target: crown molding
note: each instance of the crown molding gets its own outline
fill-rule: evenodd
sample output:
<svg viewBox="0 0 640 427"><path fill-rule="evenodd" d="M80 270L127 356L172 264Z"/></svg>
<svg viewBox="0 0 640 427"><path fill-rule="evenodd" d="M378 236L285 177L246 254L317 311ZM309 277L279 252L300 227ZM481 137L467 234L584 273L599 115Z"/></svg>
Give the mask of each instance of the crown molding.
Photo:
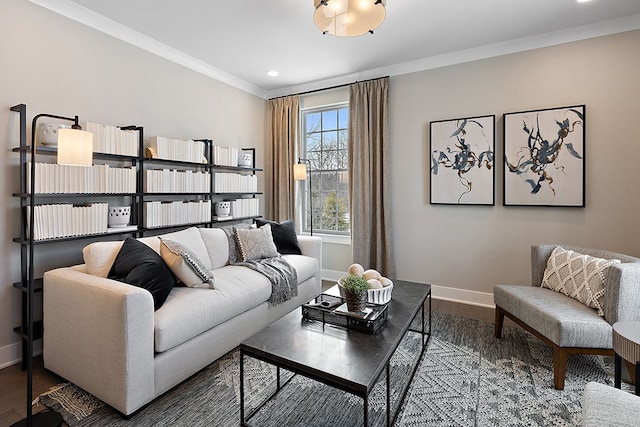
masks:
<svg viewBox="0 0 640 427"><path fill-rule="evenodd" d="M604 21L598 23L566 29L479 47L425 58L417 60L369 70L324 80L272 90L267 93L267 97L270 98L309 91L317 90L327 87L383 76L396 76L429 70L474 61L542 48L598 37L640 29L640 13L626 17Z"/></svg>
<svg viewBox="0 0 640 427"><path fill-rule="evenodd" d="M265 99L268 91L223 71L185 53L169 46L106 17L68 0L28 0L28 1L111 36L199 73L236 88Z"/></svg>
<svg viewBox="0 0 640 427"><path fill-rule="evenodd" d="M521 52L629 31L640 29L640 14L542 34L445 54L335 77L318 81L284 87L268 91L230 74L110 19L68 0L27 0L33 3L130 44L209 77L251 94L265 99L314 90L374 78L385 75L396 76Z"/></svg>

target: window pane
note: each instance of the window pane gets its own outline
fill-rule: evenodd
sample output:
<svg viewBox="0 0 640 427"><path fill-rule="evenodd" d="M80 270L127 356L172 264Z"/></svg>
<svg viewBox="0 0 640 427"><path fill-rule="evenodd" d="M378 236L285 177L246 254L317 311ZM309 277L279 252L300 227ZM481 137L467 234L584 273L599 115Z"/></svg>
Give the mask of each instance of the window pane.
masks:
<svg viewBox="0 0 640 427"><path fill-rule="evenodd" d="M334 170L338 167L336 155L336 150L331 150L333 151L324 151L322 154L322 169L328 170Z"/></svg>
<svg viewBox="0 0 640 427"><path fill-rule="evenodd" d="M333 130L337 129L338 125L337 118L338 120L337 110L330 110L322 112L322 126L323 130Z"/></svg>
<svg viewBox="0 0 640 427"><path fill-rule="evenodd" d="M305 119L306 123L305 124L305 132L309 133L310 132L315 132L320 131L321 127L321 113L307 113Z"/></svg>
<svg viewBox="0 0 640 427"><path fill-rule="evenodd" d="M307 147L306 151L310 151L319 150L321 149L321 133L317 132L318 133L312 133L307 135L306 141Z"/></svg>
<svg viewBox="0 0 640 427"><path fill-rule="evenodd" d="M343 129L347 129L348 127L348 119L349 121L348 112L348 108L342 108L338 110L339 121L338 124L339 128Z"/></svg>
<svg viewBox="0 0 640 427"><path fill-rule="evenodd" d="M323 132L322 139L322 149L324 150L337 149L338 147L338 135L337 131L330 131L328 132Z"/></svg>

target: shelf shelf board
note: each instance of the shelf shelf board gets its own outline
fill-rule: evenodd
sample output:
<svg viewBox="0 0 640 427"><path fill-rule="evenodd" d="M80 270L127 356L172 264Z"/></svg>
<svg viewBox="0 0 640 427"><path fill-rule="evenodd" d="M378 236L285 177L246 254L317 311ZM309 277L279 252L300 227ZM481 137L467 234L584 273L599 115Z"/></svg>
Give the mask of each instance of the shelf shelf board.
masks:
<svg viewBox="0 0 640 427"><path fill-rule="evenodd" d="M42 292L43 288L43 278L38 278L34 279L34 286L33 291L36 292ZM16 282L18 283L13 283L13 287L20 290L24 292L25 292L29 291L27 287L22 285L22 282Z"/></svg>
<svg viewBox="0 0 640 427"><path fill-rule="evenodd" d="M85 197L97 198L99 197L103 198L124 197L134 197L143 195L143 193L37 193L33 195L37 198L67 198L74 197L72 198ZM12 193L13 197L28 198L30 197L30 193Z"/></svg>
<svg viewBox="0 0 640 427"><path fill-rule="evenodd" d="M168 196L209 196L213 193L207 192L203 192L201 193L144 193L145 198L157 196L167 197Z"/></svg>
<svg viewBox="0 0 640 427"><path fill-rule="evenodd" d="M123 227L115 228L109 228L106 232L102 233L74 236L55 238L39 240L36 240L32 243L36 245L44 244L55 243L100 237L123 234L130 234L136 232L140 230L137 226L132 226ZM22 240L21 238L14 238L13 241L24 245L28 245L30 241L26 240Z"/></svg>
<svg viewBox="0 0 640 427"><path fill-rule="evenodd" d="M93 155L94 158L103 159L117 160L132 161L136 161L140 159L138 156L122 155L118 154L104 153L94 152ZM36 154L53 155L57 155L57 146L46 146L36 145ZM16 147L11 150L14 152L19 152L23 151L30 152L31 150L31 145L27 145L23 147Z"/></svg>
<svg viewBox="0 0 640 427"><path fill-rule="evenodd" d="M33 340L37 340L42 338L43 334L43 322L41 320L33 322ZM13 330L16 334L20 336L24 339L28 339L27 328L27 324L22 327L15 327Z"/></svg>
<svg viewBox="0 0 640 427"><path fill-rule="evenodd" d="M244 196L261 195L264 193L262 192L225 192L221 193L215 192L210 194L217 196Z"/></svg>
<svg viewBox="0 0 640 427"><path fill-rule="evenodd" d="M192 223L181 224L169 225L154 227L148 227L142 228L139 230L143 232L150 231L159 231L167 229L179 228L190 227L196 227L206 225L212 223L209 221L206 222Z"/></svg>
<svg viewBox="0 0 640 427"><path fill-rule="evenodd" d="M201 168L205 167L207 168L212 166L208 163L200 163L184 161L155 158L148 158L143 158L144 162L161 164L181 166L190 167L197 167Z"/></svg>
<svg viewBox="0 0 640 427"><path fill-rule="evenodd" d="M215 165L211 165L212 170L213 169L220 170L225 170L239 172L244 172L242 171L251 172L261 172L264 170L261 168L245 167L235 166Z"/></svg>
<svg viewBox="0 0 640 427"><path fill-rule="evenodd" d="M229 219L221 220L212 220L212 223L220 224L221 223L231 222L245 220L249 220L258 218L262 218L262 216L249 216L245 217L234 217Z"/></svg>

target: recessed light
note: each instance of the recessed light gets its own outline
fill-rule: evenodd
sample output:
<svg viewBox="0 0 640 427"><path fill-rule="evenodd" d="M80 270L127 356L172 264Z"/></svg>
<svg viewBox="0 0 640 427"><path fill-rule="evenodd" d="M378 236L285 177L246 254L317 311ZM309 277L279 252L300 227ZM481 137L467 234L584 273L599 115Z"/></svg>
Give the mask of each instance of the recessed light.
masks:
<svg viewBox="0 0 640 427"><path fill-rule="evenodd" d="M266 74L271 77L275 77L279 76L279 72L274 70L270 70L269 72L268 70Z"/></svg>
<svg viewBox="0 0 640 427"><path fill-rule="evenodd" d="M579 3L585 3L590 1L592 0L575 0Z"/></svg>

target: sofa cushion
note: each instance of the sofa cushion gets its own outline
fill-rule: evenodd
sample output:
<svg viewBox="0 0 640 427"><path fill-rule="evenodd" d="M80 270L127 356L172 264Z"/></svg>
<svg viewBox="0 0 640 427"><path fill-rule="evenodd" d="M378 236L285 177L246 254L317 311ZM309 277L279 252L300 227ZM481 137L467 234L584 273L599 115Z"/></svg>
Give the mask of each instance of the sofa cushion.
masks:
<svg viewBox="0 0 640 427"><path fill-rule="evenodd" d="M121 247L122 247L123 241L110 241L106 242L94 242L84 247L82 251L84 261L86 265L88 273L95 276L106 278Z"/></svg>
<svg viewBox="0 0 640 427"><path fill-rule="evenodd" d="M160 247L160 255L167 265L183 284L189 287L201 287L214 289L214 277L210 271L206 268L202 262L192 251L182 244L166 238L160 237L161 242Z"/></svg>
<svg viewBox="0 0 640 427"><path fill-rule="evenodd" d="M592 309L577 301L560 293L548 289L535 286L497 285L494 289L494 300L495 304L515 316L553 342L561 347L612 348L612 326Z"/></svg>
<svg viewBox="0 0 640 427"><path fill-rule="evenodd" d="M240 257L239 261L244 262L260 259L276 257L279 256L272 236L270 224L267 224L262 227L255 229L246 229L234 228L234 232L239 249Z"/></svg>
<svg viewBox="0 0 640 427"><path fill-rule="evenodd" d="M295 268L297 275L298 280L298 284L302 283L310 278L314 277L318 269L318 261L314 258L306 256L298 255L283 255L282 258Z"/></svg>
<svg viewBox="0 0 640 427"><path fill-rule="evenodd" d="M207 249L213 270L227 265L229 256L229 244L227 236L222 228L199 228L200 233Z"/></svg>
<svg viewBox="0 0 640 427"><path fill-rule="evenodd" d="M289 254L302 255L302 253L298 241L295 229L295 225L293 220L287 220L280 223L262 219L256 219L254 223L259 227L269 224L271 228L272 236L278 252L282 255Z"/></svg>
<svg viewBox="0 0 640 427"><path fill-rule="evenodd" d="M268 300L271 293L271 284L265 276L248 268L239 266L227 266L213 271L216 285L214 290L195 288L176 287L172 290L165 303L154 315L154 327L155 351L160 352L168 350L208 330L219 324Z"/></svg>
<svg viewBox="0 0 640 427"><path fill-rule="evenodd" d="M159 255L146 245L132 238L127 238L124 242L114 261L108 276L109 278L130 284L148 290L152 295L154 303L154 309L157 310L163 305L172 289L176 284L176 278Z"/></svg>
<svg viewBox="0 0 640 427"><path fill-rule="evenodd" d="M183 245L193 252L208 270L212 270L213 268L208 253L207 248L202 238L199 230L195 227L191 227L186 229L175 232L164 234L160 236L151 238L158 242L151 246L160 254L160 241L159 237L177 242ZM155 247L157 244L157 250Z"/></svg>
<svg viewBox="0 0 640 427"><path fill-rule="evenodd" d="M589 307L596 309L599 316L605 316L603 311L605 288L606 272L609 266L621 262L616 259L602 259L564 249L558 246L552 252L548 259L541 286L561 293L579 301Z"/></svg>

